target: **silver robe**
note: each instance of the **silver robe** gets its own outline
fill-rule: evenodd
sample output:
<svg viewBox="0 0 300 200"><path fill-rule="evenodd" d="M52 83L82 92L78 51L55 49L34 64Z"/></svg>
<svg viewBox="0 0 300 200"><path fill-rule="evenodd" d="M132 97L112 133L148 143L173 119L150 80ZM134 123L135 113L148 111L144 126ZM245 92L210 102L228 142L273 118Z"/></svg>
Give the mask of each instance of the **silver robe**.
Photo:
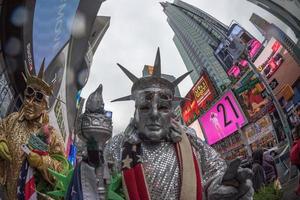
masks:
<svg viewBox="0 0 300 200"><path fill-rule="evenodd" d="M179 175L179 168L176 156L176 151L173 143L169 142L152 143L142 142L142 155L143 165L149 192L152 200L160 200L162 199L175 200L179 199L181 185ZM226 163L215 150L199 139L197 137L194 130L190 128L185 128L187 134L193 147L196 151L196 155L200 168L202 185L205 189L205 185L208 181L218 177L222 177L226 169ZM119 172L121 171L122 157L122 147L125 141L128 141L134 143L136 140L131 138L138 137L127 134L120 134L113 137L106 146L104 152L105 162L114 163L115 170Z"/></svg>

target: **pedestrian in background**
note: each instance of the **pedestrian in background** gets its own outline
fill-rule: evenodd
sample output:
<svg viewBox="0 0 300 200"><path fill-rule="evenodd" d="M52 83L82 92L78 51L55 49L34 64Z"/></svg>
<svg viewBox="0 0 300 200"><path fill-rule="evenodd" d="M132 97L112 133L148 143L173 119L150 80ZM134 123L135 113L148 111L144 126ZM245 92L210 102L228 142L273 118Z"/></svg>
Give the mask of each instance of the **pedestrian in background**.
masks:
<svg viewBox="0 0 300 200"><path fill-rule="evenodd" d="M300 106L298 106L289 118L290 122L292 125L292 127L297 127L300 123Z"/></svg>
<svg viewBox="0 0 300 200"><path fill-rule="evenodd" d="M265 153L263 156L263 166L266 176L266 183L271 183L275 181L278 177L278 174L276 166L275 161L271 154Z"/></svg>
<svg viewBox="0 0 300 200"><path fill-rule="evenodd" d="M266 184L266 177L265 172L263 166L263 151L262 149L258 149L254 151L252 155L253 164L252 168L253 174L253 180L252 178L253 183L253 187L256 193L257 192Z"/></svg>
<svg viewBox="0 0 300 200"><path fill-rule="evenodd" d="M290 160L292 165L296 165L298 169L299 172L300 170L300 125L298 125L295 129L293 133L294 142L290 152ZM297 187L296 193L299 197L300 195L300 181L299 179L298 189Z"/></svg>

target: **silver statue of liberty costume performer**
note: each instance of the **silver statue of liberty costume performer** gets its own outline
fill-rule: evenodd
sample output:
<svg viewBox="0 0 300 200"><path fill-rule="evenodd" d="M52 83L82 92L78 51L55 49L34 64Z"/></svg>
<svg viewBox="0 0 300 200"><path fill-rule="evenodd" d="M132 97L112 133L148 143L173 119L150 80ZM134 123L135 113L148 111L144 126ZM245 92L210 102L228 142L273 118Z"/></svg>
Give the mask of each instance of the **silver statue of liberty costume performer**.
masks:
<svg viewBox="0 0 300 200"><path fill-rule="evenodd" d="M96 90L89 96L86 105L86 109L84 113L80 115L76 122L75 132L79 137L87 146L87 156L76 166L72 182L69 188L68 194L66 199L87 200L94 199L92 200L105 199L105 180L109 178L108 169L105 168L103 156L103 148L105 143L112 136L112 120L109 112L104 110L104 103L102 95L102 84L100 84ZM76 183L76 179L78 180L78 184Z"/></svg>
<svg viewBox="0 0 300 200"><path fill-rule="evenodd" d="M115 136L110 140L106 146L104 154L106 162L115 163L116 170L122 174L123 190L127 199L144 200L150 199L154 200L169 199L191 200L195 199L222 200L228 199L232 200L239 199L248 200L252 199L253 193L252 184L250 180L252 175L251 170L239 168L240 160L235 160L227 166L225 161L221 158L217 152L205 143L197 138L194 130L178 123L173 118L172 105L172 101L182 99L174 96L174 88L191 72L188 72L171 82L161 77L160 53L158 49L154 65L154 70L152 75L146 77L138 78L118 63L118 65L121 69L129 78L133 83L131 91L131 95L114 100L117 101L134 100L136 109L133 118L124 133Z"/></svg>

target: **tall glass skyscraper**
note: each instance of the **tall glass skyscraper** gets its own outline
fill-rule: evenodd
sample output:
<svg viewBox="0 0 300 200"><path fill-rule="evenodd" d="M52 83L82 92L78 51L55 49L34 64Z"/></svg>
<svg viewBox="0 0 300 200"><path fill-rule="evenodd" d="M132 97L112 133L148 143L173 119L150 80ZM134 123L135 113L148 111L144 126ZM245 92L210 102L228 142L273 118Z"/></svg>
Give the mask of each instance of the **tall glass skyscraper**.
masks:
<svg viewBox="0 0 300 200"><path fill-rule="evenodd" d="M168 18L167 20L175 34L173 40L186 66L187 70L193 70L193 72L190 76L194 84L198 80L199 76L203 70L206 70L213 82L220 91L222 85L227 86L230 82L230 81L224 69L215 56L214 52L220 42L226 37L228 26L223 24L213 17L201 10L191 5L181 1L175 0L174 3L165 2L161 3Z"/></svg>

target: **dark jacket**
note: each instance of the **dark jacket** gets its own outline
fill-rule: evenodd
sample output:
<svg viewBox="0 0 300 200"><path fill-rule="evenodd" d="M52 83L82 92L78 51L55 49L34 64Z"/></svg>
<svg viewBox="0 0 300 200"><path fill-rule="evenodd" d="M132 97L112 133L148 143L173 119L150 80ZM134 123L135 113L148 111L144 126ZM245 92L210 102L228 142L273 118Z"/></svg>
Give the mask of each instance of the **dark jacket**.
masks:
<svg viewBox="0 0 300 200"><path fill-rule="evenodd" d="M266 182L269 183L273 182L274 181L278 178L278 174L275 162L272 156L267 154L268 155L264 155L263 163L263 167L266 175Z"/></svg>
<svg viewBox="0 0 300 200"><path fill-rule="evenodd" d="M258 151L253 152L253 164L252 168L253 172L253 177L252 179L253 183L253 187L255 191L256 192L257 192L265 185L266 181L266 177L265 172L263 166L263 152L262 150L258 150Z"/></svg>

